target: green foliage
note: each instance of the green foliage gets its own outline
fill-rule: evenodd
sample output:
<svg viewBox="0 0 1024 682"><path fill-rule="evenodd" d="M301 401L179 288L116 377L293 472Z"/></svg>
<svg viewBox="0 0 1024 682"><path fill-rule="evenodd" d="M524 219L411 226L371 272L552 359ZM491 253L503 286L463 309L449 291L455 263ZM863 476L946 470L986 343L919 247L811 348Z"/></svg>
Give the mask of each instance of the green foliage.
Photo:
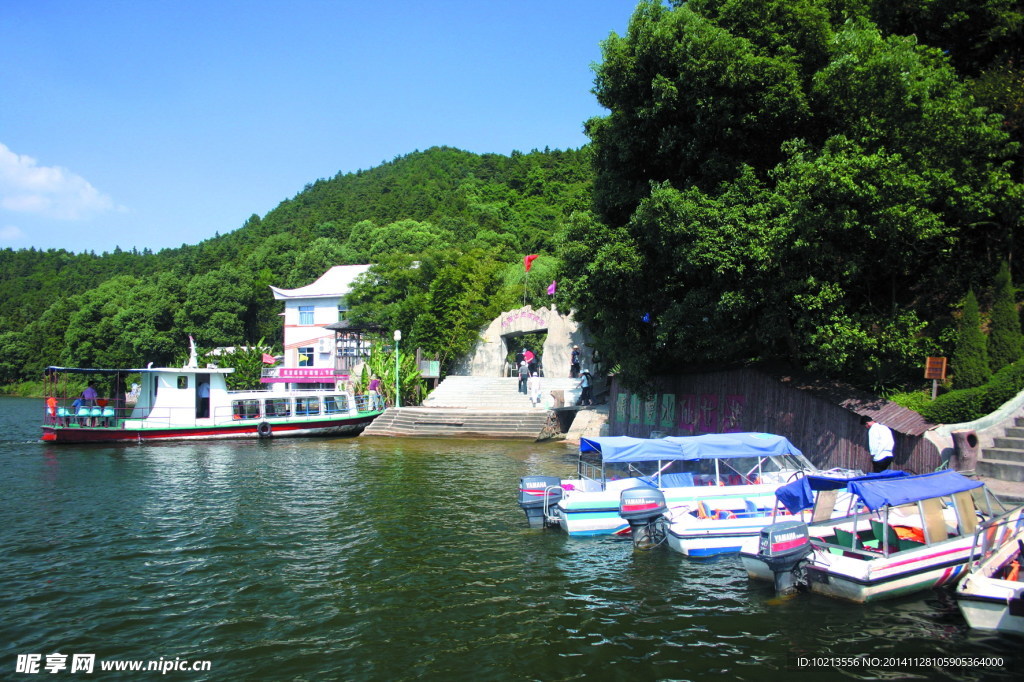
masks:
<svg viewBox="0 0 1024 682"><path fill-rule="evenodd" d="M995 371L1020 359L1024 346L1021 331L1020 316L1017 308L1015 291L1012 282L1008 263L1004 261L995 279L994 288L994 298L990 316L990 327L987 350L990 368Z"/></svg>
<svg viewBox="0 0 1024 682"><path fill-rule="evenodd" d="M980 315L977 300L972 289L970 290L964 300L957 345L952 358L953 383L956 388L972 388L985 384L991 376L988 359L986 339L981 329Z"/></svg>
<svg viewBox="0 0 1024 682"><path fill-rule="evenodd" d="M395 351L392 340L385 335L373 341L370 355L367 359L365 376L361 378L359 386L364 390L369 381L369 377L376 375L381 381L380 392L388 405L395 406L396 384L396 374ZM404 340L399 345L398 377L402 406L411 406L420 404L426 393L426 385L420 374L416 363L415 352L407 349Z"/></svg>
<svg viewBox="0 0 1024 682"><path fill-rule="evenodd" d="M625 35L607 39L594 91L609 113L586 123L595 150L595 216L576 216L560 234L560 307L575 307L578 319L595 332L598 350L638 385L654 372L669 373L685 365L783 357L820 372L881 389L917 379L922 357L940 350L941 320L980 274L962 263L992 264L992 256L1018 250L1024 191L1010 170L1015 153L1000 119L973 105L966 82L937 49L880 29L872 20L875 4L797 1L698 0L667 7L661 2L640 3Z"/></svg>
<svg viewBox="0 0 1024 682"><path fill-rule="evenodd" d="M526 253L551 253L554 235L571 213L590 205L590 150L546 150L508 156L474 154L450 148L438 147L400 157L375 168L317 181L264 216L250 216L241 228L195 245L160 251L73 254L60 250L0 250L0 384L36 378L48 364L140 366L148 362L169 365L190 332L202 346L252 346L257 338L275 346L281 344L280 302L274 299L269 286L292 288L309 284L334 265L376 262L389 279L368 294L367 315L413 336L421 345L451 354L466 346L470 327L500 304L516 301L523 293L501 285L500 271L517 264ZM451 324L428 331L426 318L440 311ZM457 292L462 310L440 298L448 290ZM444 272L444 281L432 284L435 277ZM417 325L425 331L417 340Z"/></svg>
<svg viewBox="0 0 1024 682"><path fill-rule="evenodd" d="M264 344L264 340L260 339L255 345L247 347L235 347L233 351L217 355L208 352L203 355L204 362L214 362L220 366L233 368L235 372L225 375L228 390L257 390L265 387L260 381L263 368L269 367L262 359L264 353L272 354L272 349Z"/></svg>
<svg viewBox="0 0 1024 682"><path fill-rule="evenodd" d="M955 424L976 420L992 412L1024 390L1024 361L1019 361L1005 367L995 374L988 383L980 386L954 391L941 395L935 400L923 405L918 408L919 413L933 423Z"/></svg>

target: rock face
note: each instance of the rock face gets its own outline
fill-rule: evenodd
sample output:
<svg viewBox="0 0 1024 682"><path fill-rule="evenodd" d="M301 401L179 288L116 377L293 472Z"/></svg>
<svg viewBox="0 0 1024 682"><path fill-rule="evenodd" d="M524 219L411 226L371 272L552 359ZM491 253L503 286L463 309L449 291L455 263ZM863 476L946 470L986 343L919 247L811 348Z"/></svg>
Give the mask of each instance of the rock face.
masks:
<svg viewBox="0 0 1024 682"><path fill-rule="evenodd" d="M515 339L524 334L544 331L548 335L541 354L541 361L545 377L568 377L570 370L570 357L573 345L579 345L582 355L582 367L593 369L592 350L587 344L588 340L587 334L570 315L561 315L554 307L535 310L530 305L514 310L504 312L483 331L474 353L458 362L453 369L453 373L475 376L502 376L506 374L506 359L509 352L519 350Z"/></svg>

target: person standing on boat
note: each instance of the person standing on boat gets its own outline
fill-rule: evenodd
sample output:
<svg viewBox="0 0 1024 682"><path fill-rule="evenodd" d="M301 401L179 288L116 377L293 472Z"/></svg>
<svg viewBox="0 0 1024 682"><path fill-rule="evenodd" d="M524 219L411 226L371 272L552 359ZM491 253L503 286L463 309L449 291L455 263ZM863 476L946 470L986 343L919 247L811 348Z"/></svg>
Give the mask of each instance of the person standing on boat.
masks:
<svg viewBox="0 0 1024 682"><path fill-rule="evenodd" d="M210 384L208 379L203 379L198 382L197 391L198 398L197 415L198 418L207 418L211 415L209 414L210 402Z"/></svg>
<svg viewBox="0 0 1024 682"><path fill-rule="evenodd" d="M873 472L877 473L888 469L893 461L894 440L892 432L888 427L875 421L872 417L866 415L861 417L861 424L868 428L868 448L873 464Z"/></svg>
<svg viewBox="0 0 1024 682"><path fill-rule="evenodd" d="M98 398L98 394L94 386L93 382L89 382L87 386L80 395L83 407L91 408L96 405L96 399ZM94 421L90 418L85 422L89 426L94 426Z"/></svg>

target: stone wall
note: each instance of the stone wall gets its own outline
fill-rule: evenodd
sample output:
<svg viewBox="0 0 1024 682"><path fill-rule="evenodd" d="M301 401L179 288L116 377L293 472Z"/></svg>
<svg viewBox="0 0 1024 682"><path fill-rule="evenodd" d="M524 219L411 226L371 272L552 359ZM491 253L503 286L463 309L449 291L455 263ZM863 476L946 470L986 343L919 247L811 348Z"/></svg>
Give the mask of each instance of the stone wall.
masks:
<svg viewBox="0 0 1024 682"><path fill-rule="evenodd" d="M593 367L591 350L587 343L588 338L585 332L570 315L562 315L554 307L535 310L530 305L518 309L504 312L483 331L474 353L458 362L453 369L454 374L477 376L503 376L505 372L505 361L510 350L518 350L515 338L521 334L546 331L547 339L541 354L542 366L547 377L569 377L571 346L579 345L583 355L582 367Z"/></svg>

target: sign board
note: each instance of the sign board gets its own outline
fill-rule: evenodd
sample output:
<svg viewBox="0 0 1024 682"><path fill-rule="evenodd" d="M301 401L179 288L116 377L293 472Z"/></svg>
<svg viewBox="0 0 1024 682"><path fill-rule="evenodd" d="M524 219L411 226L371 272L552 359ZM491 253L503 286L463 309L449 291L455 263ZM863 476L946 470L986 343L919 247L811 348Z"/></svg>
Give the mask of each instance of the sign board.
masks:
<svg viewBox="0 0 1024 682"><path fill-rule="evenodd" d="M947 367L947 357L927 357L924 376L925 379L940 380L945 380Z"/></svg>

